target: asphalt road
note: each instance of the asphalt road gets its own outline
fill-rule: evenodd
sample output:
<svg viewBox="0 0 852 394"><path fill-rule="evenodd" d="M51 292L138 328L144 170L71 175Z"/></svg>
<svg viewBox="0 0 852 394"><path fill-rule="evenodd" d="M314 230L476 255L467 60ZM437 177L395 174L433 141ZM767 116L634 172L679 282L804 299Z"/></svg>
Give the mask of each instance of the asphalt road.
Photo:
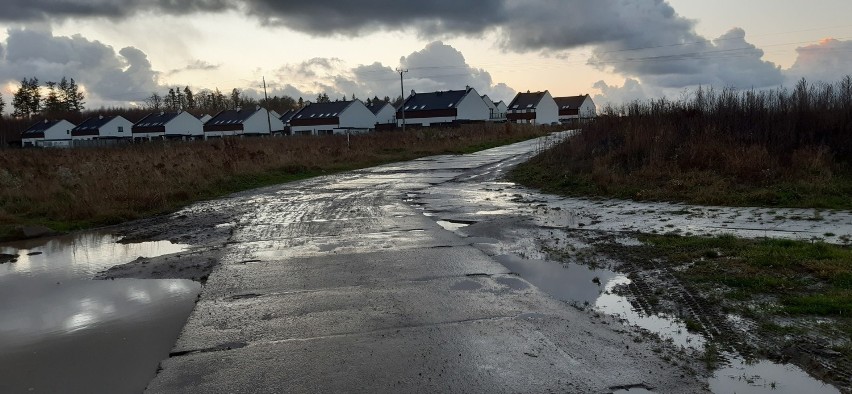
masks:
<svg viewBox="0 0 852 394"><path fill-rule="evenodd" d="M580 392L605 393L631 387L651 389L655 392L703 392L707 383L665 356L670 351L610 317L576 309L545 294L475 247L494 241L488 238L462 237L439 226L411 201L413 196L446 183L494 179L541 147L541 141L531 141L464 156L441 156L326 177L254 191L203 204L195 213L200 216L230 211L230 222L195 230L199 234L228 232L221 263L212 273L172 353L146 391L153 393L188 392L221 393L337 392Z"/></svg>

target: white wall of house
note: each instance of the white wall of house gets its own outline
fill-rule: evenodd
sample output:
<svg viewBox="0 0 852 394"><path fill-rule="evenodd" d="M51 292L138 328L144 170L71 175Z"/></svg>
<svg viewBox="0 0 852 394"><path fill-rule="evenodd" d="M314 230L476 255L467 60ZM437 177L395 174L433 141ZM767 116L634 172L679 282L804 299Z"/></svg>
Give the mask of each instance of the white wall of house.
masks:
<svg viewBox="0 0 852 394"><path fill-rule="evenodd" d="M294 135L314 135L323 134L323 132L333 132L333 130L339 128L338 124L333 124L320 125L300 126L291 126L291 133Z"/></svg>
<svg viewBox="0 0 852 394"><path fill-rule="evenodd" d="M70 140L72 139L70 131L77 126L66 120L62 120L57 123L51 127L45 130L43 140L48 141L53 141Z"/></svg>
<svg viewBox="0 0 852 394"><path fill-rule="evenodd" d="M483 99L475 89L471 88L458 104L457 107L458 112L457 117L458 120L488 120L490 117L490 112L488 107Z"/></svg>
<svg viewBox="0 0 852 394"><path fill-rule="evenodd" d="M339 127L344 128L371 129L375 128L376 120L376 115L359 100L355 100L339 114Z"/></svg>
<svg viewBox="0 0 852 394"><path fill-rule="evenodd" d="M204 114L206 115L201 116L199 120L204 124L211 119L212 119L212 116L208 114Z"/></svg>
<svg viewBox="0 0 852 394"><path fill-rule="evenodd" d="M394 123L396 119L396 112L393 106L389 104L385 104L382 108L376 115L376 123L383 124Z"/></svg>
<svg viewBox="0 0 852 394"><path fill-rule="evenodd" d="M243 122L244 127L242 131L246 134L270 134L270 132L277 132L283 130L284 126L282 121L271 113L267 116L268 113L266 109L261 108Z"/></svg>
<svg viewBox="0 0 852 394"><path fill-rule="evenodd" d="M493 120L499 118L499 114L498 110L496 106L489 96L485 95L482 98L489 110L489 119Z"/></svg>
<svg viewBox="0 0 852 394"><path fill-rule="evenodd" d="M132 129L133 123L126 119L120 116L117 116L99 128L97 139L98 138L132 138ZM76 136L74 139L78 139Z"/></svg>
<svg viewBox="0 0 852 394"><path fill-rule="evenodd" d="M177 135L199 137L204 135L203 124L198 118L187 112L181 112L165 124L165 134L172 136L176 136Z"/></svg>
<svg viewBox="0 0 852 394"><path fill-rule="evenodd" d="M593 101L588 95L586 97L578 112L579 112L581 118L591 118L596 116L596 106Z"/></svg>
<svg viewBox="0 0 852 394"><path fill-rule="evenodd" d="M507 104L501 100L501 101L496 104L495 106L497 109L499 115L499 119L505 120L506 118L507 113L508 109Z"/></svg>
<svg viewBox="0 0 852 394"><path fill-rule="evenodd" d="M559 121L559 113L558 106L552 96L548 91L545 91L544 95L536 107L536 117L535 122L539 125L547 125Z"/></svg>

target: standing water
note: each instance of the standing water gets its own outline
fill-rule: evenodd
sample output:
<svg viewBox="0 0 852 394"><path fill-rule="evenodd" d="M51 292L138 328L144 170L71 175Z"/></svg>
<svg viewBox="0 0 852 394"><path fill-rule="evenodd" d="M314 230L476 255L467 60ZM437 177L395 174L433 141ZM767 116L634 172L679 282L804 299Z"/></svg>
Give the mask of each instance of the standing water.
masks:
<svg viewBox="0 0 852 394"><path fill-rule="evenodd" d="M151 257L179 252L188 247L167 242L150 242L122 245L112 234L86 233L74 235L0 245L0 253L18 256L16 261L0 265L0 392L53 392L126 393L141 392L156 372L159 361L166 358L193 306L200 289L199 283L183 280L120 280L108 281L90 280L95 274L110 267L126 263L140 257Z"/></svg>

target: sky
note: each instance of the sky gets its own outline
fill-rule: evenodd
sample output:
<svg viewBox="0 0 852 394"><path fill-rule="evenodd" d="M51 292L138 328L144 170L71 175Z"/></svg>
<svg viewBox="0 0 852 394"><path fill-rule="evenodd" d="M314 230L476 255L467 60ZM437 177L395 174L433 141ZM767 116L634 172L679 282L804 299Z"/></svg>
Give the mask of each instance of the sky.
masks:
<svg viewBox="0 0 852 394"><path fill-rule="evenodd" d="M852 70L852 2L845 0L718 0L711 2L688 0L438 0L415 2L392 0L326 1L260 0L156 0L132 2L117 0L4 0L0 6L0 92L8 104L22 77L36 77L43 81L74 77L87 94L88 107L140 105L151 93L189 85L194 91L218 88L227 93L234 87L256 96L261 94L264 77L272 94L312 99L320 92L333 97L395 97L401 94L398 67L405 68L404 92L472 88L497 100L509 101L516 92L548 90L555 96L591 94L599 105L663 96L675 97L701 86L759 89L790 86L803 77L811 81L837 81Z"/></svg>

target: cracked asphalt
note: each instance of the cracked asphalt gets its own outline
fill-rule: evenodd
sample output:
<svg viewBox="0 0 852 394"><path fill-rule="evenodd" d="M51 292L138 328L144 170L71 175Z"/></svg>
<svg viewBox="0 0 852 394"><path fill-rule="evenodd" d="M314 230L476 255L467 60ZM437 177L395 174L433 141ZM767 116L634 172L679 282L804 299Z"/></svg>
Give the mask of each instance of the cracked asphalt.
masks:
<svg viewBox="0 0 852 394"><path fill-rule="evenodd" d="M581 311L547 295L481 251L481 246L497 242L490 238L463 237L436 224L436 218L425 216L413 197L429 189L453 181L473 182L498 179L504 172L542 147L542 141L535 140L463 156L440 156L330 176L237 194L228 198L197 204L174 215L170 226L183 230L185 240L201 243L222 240L220 262L209 277L198 302L172 352L146 390L151 393L192 392L219 393L340 392L609 392L634 387L660 392L702 392L708 389L700 366L674 366L660 357L660 343L638 340L640 333L608 316Z"/></svg>

